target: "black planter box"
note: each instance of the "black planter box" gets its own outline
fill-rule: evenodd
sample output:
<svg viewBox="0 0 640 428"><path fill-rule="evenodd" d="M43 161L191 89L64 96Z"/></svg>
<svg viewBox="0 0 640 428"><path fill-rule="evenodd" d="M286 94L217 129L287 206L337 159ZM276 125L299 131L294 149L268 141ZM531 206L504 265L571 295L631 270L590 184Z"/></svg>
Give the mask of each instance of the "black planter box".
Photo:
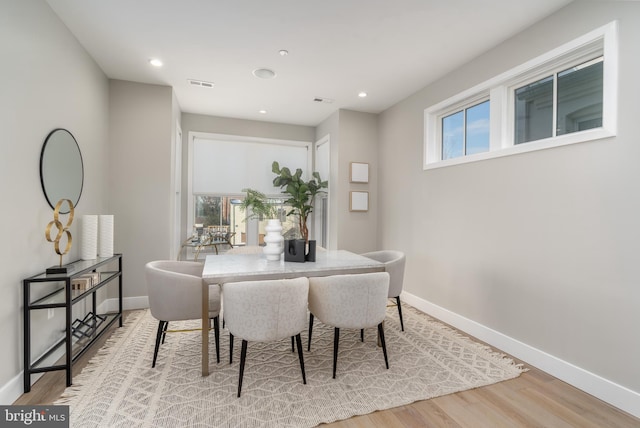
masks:
<svg viewBox="0 0 640 428"><path fill-rule="evenodd" d="M305 241L301 239L296 239L292 240L284 240L284 260L290 262L300 262L302 263L306 261L315 262L316 258L316 241L311 239L308 243L308 253L306 249Z"/></svg>
<svg viewBox="0 0 640 428"><path fill-rule="evenodd" d="M305 262L305 241L300 239L296 239L292 240L284 240L284 257L285 261L292 262Z"/></svg>

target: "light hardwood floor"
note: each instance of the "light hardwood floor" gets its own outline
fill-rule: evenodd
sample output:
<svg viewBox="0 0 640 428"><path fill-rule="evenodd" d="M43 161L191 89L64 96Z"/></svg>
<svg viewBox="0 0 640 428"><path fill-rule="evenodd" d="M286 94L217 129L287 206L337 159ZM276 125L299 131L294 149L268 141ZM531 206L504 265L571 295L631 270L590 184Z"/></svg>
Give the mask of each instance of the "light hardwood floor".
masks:
<svg viewBox="0 0 640 428"><path fill-rule="evenodd" d="M323 428L404 427L543 427L547 428L566 427L595 428L640 428L640 419L635 418L535 368L525 364L530 369L517 378L488 386L418 402L384 411L380 411L323 426ZM14 404L21 405L50 404L62 394L65 386L64 371L47 373L34 384L30 393L22 395ZM108 334L74 364L74 373L78 374L107 338Z"/></svg>

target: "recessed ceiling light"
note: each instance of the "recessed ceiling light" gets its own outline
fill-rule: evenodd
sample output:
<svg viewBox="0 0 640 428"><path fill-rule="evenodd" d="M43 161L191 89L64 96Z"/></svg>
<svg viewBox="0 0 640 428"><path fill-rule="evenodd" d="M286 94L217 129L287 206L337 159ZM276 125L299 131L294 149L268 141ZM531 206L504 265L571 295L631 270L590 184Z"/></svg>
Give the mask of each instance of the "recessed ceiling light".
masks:
<svg viewBox="0 0 640 428"><path fill-rule="evenodd" d="M358 95L360 98L364 98L367 97L368 94L366 92L362 91L363 92L359 92Z"/></svg>
<svg viewBox="0 0 640 428"><path fill-rule="evenodd" d="M286 56L290 53L287 50L283 49L279 51L279 54L282 56Z"/></svg>
<svg viewBox="0 0 640 428"><path fill-rule="evenodd" d="M266 114L267 112L267 111L263 109L264 110L259 110L259 113L262 114Z"/></svg>
<svg viewBox="0 0 640 428"><path fill-rule="evenodd" d="M161 67L163 65L162 61L156 58L153 58L149 60L149 62L150 64L156 67Z"/></svg>
<svg viewBox="0 0 640 428"><path fill-rule="evenodd" d="M276 73L272 70L264 68L260 68L253 71L253 75L256 77L263 79L271 79L276 77Z"/></svg>

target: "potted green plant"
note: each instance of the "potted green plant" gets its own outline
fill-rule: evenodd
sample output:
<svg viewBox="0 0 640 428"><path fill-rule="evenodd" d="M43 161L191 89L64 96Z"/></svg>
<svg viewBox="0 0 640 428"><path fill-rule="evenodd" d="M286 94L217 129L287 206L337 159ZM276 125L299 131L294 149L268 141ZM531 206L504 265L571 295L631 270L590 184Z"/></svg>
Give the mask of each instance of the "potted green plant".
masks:
<svg viewBox="0 0 640 428"><path fill-rule="evenodd" d="M278 219L278 212L277 207L270 202L268 197L263 193L257 190L249 188L246 188L242 190L246 195L240 206L240 208L248 213L246 219Z"/></svg>
<svg viewBox="0 0 640 428"><path fill-rule="evenodd" d="M313 172L312 178L306 181L302 178L302 170L298 168L293 175L288 167L280 168L279 162L275 161L272 164L272 172L277 175L273 180L273 185L280 188L283 194L287 195L287 199L283 202L292 208L286 215L297 215L299 228L305 247L308 243L311 252L311 244L309 244L309 232L307 222L309 215L313 212L316 196L327 192L324 189L328 188L328 182L322 180L318 172ZM312 252L315 253L315 245ZM315 259L314 253L311 258Z"/></svg>
<svg viewBox="0 0 640 428"><path fill-rule="evenodd" d="M278 214L278 210L276 206L271 203L266 195L258 190L248 188L243 190L247 195L240 205L241 209L247 212L247 219L267 219L267 224L265 227L266 234L264 238L265 244L263 251L267 259L275 261L280 260L280 254L284 251L283 243L284 239L281 233L282 227Z"/></svg>

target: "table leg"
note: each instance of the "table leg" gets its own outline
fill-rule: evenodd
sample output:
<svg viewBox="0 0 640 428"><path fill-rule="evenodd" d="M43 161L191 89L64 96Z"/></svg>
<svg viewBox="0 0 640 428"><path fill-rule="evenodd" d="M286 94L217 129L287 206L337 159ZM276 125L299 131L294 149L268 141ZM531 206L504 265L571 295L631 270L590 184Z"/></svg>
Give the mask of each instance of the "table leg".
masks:
<svg viewBox="0 0 640 428"><path fill-rule="evenodd" d="M202 283L202 376L209 376L209 343L208 339L209 335L209 321L208 317L209 313L209 284L203 280Z"/></svg>

